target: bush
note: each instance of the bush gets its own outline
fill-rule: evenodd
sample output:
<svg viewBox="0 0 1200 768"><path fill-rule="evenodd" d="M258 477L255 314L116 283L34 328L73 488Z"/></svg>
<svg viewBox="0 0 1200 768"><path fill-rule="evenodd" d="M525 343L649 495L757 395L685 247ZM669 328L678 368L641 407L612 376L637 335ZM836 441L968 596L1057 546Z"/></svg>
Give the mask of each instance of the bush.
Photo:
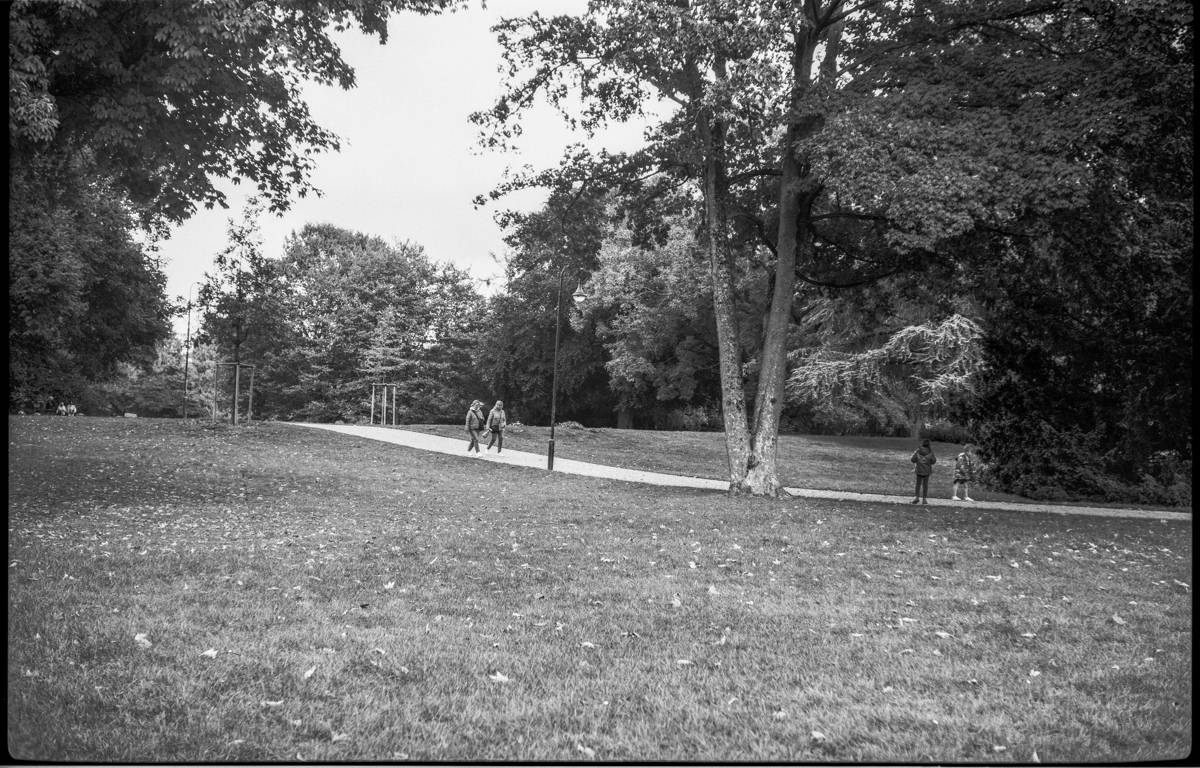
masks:
<svg viewBox="0 0 1200 768"><path fill-rule="evenodd" d="M989 487L1039 500L1054 501L1095 501L1173 506L1191 506L1191 463L1174 454L1159 456L1157 464L1151 466L1159 476L1143 473L1138 483L1127 482L1111 471L1106 461L1110 453L1103 450L1101 436L1096 432L1084 432L1076 428L1060 430L1044 421L1024 421L1010 418L983 423L979 431L979 446L988 463L980 475L981 481Z"/></svg>

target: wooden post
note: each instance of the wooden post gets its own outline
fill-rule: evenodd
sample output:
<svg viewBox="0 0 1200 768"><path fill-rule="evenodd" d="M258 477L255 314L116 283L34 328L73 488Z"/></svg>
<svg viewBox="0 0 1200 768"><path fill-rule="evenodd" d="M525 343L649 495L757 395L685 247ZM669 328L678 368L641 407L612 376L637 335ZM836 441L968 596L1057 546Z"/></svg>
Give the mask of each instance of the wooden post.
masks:
<svg viewBox="0 0 1200 768"><path fill-rule="evenodd" d="M234 366L234 391L233 398L232 423L236 426L238 422L238 402L240 395L240 364L235 362Z"/></svg>
<svg viewBox="0 0 1200 768"><path fill-rule="evenodd" d="M253 386L256 367L252 366L250 368L250 378L248 395L247 422L252 422L252 415Z"/></svg>
<svg viewBox="0 0 1200 768"><path fill-rule="evenodd" d="M398 421L396 417L396 393L397 385L393 384L392 387L392 411L393 417L392 426L398 426Z"/></svg>
<svg viewBox="0 0 1200 768"><path fill-rule="evenodd" d="M382 389L381 421L380 426L386 426L388 422L388 404L387 400L388 388L388 384L383 384Z"/></svg>
<svg viewBox="0 0 1200 768"><path fill-rule="evenodd" d="M372 383L371 387L370 418L369 424L374 425L375 397L376 385Z"/></svg>

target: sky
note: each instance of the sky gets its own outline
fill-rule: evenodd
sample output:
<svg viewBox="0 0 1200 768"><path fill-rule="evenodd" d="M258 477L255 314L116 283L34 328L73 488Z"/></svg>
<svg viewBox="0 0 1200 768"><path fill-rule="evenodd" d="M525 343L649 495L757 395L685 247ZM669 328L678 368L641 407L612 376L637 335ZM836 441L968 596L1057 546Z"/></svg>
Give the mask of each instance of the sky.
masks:
<svg viewBox="0 0 1200 768"><path fill-rule="evenodd" d="M286 237L309 223L327 223L372 235L420 244L433 261L451 263L470 272L486 294L500 287L506 245L492 215L502 208L535 209L546 199L544 193L531 190L475 210L472 198L491 189L503 178L504 167L528 164L540 168L556 165L564 147L577 140L618 150L635 146L642 135L643 125L618 126L594 140L570 132L555 111L543 105L523 121L524 134L515 154L480 149L469 113L489 107L502 91L501 52L490 27L502 17L521 16L538 9L543 13L582 13L586 0L489 0L486 10L475 5L458 13L427 17L405 12L390 19L388 44L354 31L337 37L345 60L355 68L358 85L352 90L311 85L304 90L315 122L340 135L342 150L320 155L311 180L324 195L296 199L281 218L267 213L261 221L264 254L279 257ZM225 245L228 220L239 218L250 189L222 182L229 208L200 209L160 244L169 297L187 297ZM183 317L175 322L182 335Z"/></svg>

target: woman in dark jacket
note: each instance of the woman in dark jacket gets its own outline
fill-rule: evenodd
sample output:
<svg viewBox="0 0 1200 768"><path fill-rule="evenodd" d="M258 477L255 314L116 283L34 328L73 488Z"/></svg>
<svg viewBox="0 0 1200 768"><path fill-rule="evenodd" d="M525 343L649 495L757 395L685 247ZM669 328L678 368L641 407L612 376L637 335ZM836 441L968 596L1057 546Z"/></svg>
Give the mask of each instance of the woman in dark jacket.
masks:
<svg viewBox="0 0 1200 768"><path fill-rule="evenodd" d="M473 449L476 453L480 452L479 443L479 431L484 427L485 419L482 409L482 402L474 399L467 413L465 423L470 439L468 450L469 453Z"/></svg>

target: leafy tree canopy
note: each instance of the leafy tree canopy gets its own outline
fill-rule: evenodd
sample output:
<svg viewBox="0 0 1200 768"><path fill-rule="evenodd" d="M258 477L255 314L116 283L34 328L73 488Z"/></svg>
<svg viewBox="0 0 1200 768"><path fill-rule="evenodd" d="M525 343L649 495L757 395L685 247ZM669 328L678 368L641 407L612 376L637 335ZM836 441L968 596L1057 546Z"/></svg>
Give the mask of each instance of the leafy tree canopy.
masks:
<svg viewBox="0 0 1200 768"><path fill-rule="evenodd" d="M308 179L319 151L338 148L338 138L314 122L299 89L304 81L352 87L356 79L330 33L355 27L386 41L388 15L402 9L429 13L457 4L449 0L298 0L268 4L251 0L118 2L114 0L17 0L9 5L10 93L10 151L19 158L41 153L56 154L90 146L116 184L150 216L178 222L189 217L197 203L224 206L224 196L212 183L217 177L251 181L276 211L287 208L289 197L313 191Z"/></svg>

